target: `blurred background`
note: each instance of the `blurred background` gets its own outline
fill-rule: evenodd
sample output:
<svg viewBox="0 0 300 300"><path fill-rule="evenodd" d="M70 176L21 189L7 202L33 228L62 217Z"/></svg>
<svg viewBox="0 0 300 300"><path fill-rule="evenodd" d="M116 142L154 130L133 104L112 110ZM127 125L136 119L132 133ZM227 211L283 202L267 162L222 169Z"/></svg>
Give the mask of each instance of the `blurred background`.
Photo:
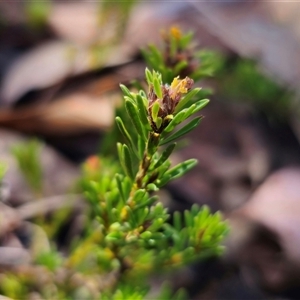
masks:
<svg viewBox="0 0 300 300"><path fill-rule="evenodd" d="M36 230L29 221L35 216L55 211L65 205L63 200L67 197L75 208L71 215L60 221L64 229L57 236L57 242L63 250L77 234L82 221L80 197L74 191L74 183L80 175L80 164L100 150L104 135L112 126L116 107L121 101L120 84L143 78L145 66L140 50L150 43L160 45L160 31L176 24L184 31L193 30L197 47L216 51L216 71L213 77L203 80L199 85L211 90L211 103L203 110L204 120L190 136L187 147L183 147L172 159L176 161L193 157L199 160L198 166L186 176L170 185L163 194L171 210L188 208L192 203L208 204L214 211L221 210L229 221L231 228L226 244L226 252L223 257L193 266L174 279L176 285L184 285L195 299L300 299L300 58L300 3L285 1L187 1L183 2L165 1L158 2L140 1L115 2L89 1L28 1L0 1L0 160L7 170L1 187L0 234L0 266L25 260L27 248L22 238ZM41 232L36 241L36 247L47 243ZM4 247L16 247L20 252L6 253Z"/></svg>

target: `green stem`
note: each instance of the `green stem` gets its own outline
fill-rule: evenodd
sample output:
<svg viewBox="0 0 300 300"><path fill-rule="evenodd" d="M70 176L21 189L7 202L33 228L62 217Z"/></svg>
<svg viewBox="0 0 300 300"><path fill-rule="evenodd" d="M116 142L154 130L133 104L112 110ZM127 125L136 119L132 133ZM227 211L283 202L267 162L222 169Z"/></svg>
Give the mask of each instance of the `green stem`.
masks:
<svg viewBox="0 0 300 300"><path fill-rule="evenodd" d="M143 157L142 161L141 161L139 166L139 170L134 180L134 182L131 190L129 199L128 200L128 205L130 206L135 205L132 203L132 199L134 194L138 189L145 188L146 184L143 181L149 169L153 156L157 151L159 146L158 147L160 140L160 134L153 132L151 132L148 137L148 138L145 151Z"/></svg>

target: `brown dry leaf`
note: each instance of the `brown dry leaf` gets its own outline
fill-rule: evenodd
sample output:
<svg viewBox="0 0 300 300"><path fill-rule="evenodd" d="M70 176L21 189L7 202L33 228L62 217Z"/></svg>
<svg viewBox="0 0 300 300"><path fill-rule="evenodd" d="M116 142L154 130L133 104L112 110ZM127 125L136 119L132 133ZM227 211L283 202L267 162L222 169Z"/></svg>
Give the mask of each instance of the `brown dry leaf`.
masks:
<svg viewBox="0 0 300 300"><path fill-rule="evenodd" d="M107 129L112 124L116 102L121 101L122 97L116 90L120 91L119 82L127 82L133 78L140 78L144 76L144 64L134 62L117 68L113 70L109 75L100 76L91 74L86 74L65 82L66 88L62 85L57 85L40 93L37 103L30 104L16 109L2 109L0 112L0 126L11 128L28 133L38 133L46 135L66 135L93 130L99 131ZM61 87L64 91L60 92Z"/></svg>
<svg viewBox="0 0 300 300"><path fill-rule="evenodd" d="M122 48L110 48L99 50L96 54L92 49L78 46L74 44L62 41L51 41L40 46L30 51L22 56L13 64L4 78L0 93L3 104L10 105L17 101L20 97L31 90L46 88L54 85L69 77L83 73L97 68L117 65L129 61L129 57Z"/></svg>
<svg viewBox="0 0 300 300"><path fill-rule="evenodd" d="M95 1L96 2L63 2L54 4L48 19L48 23L60 38L70 41L76 44L85 45L90 45L99 42L103 43L112 41L115 37L118 24L118 19L110 20L112 19L106 19L104 24L101 26L99 21L101 14L99 3Z"/></svg>
<svg viewBox="0 0 300 300"><path fill-rule="evenodd" d="M244 275L251 281L263 286L268 290L277 291L282 291L293 286L299 286L300 264L300 236L299 232L300 224L300 168L287 168L279 171L270 176L257 190L245 205L233 212L229 217L231 230L227 244L227 250L231 260L238 262L245 273Z"/></svg>
<svg viewBox="0 0 300 300"><path fill-rule="evenodd" d="M58 41L53 41L44 44L30 51L22 56L13 64L4 78L1 90L1 96L4 104L10 105L27 92L34 89L39 89L51 86L69 76L83 72L89 69L89 60L88 53L83 49L69 43Z"/></svg>
<svg viewBox="0 0 300 300"><path fill-rule="evenodd" d="M284 169L270 176L261 186L242 209L242 213L252 220L265 226L276 233L280 238L282 245L290 259L297 261L300 265L300 234L299 230L300 226L300 169L294 168L296 169Z"/></svg>
<svg viewBox="0 0 300 300"><path fill-rule="evenodd" d="M40 92L36 102L14 109L4 109L0 110L0 126L16 130L27 133L57 136L63 136L75 134L79 134L94 131L98 132L105 130L111 126L113 121L116 103L118 104L122 99L119 86L120 82L126 83L133 78L142 78L144 75L144 64L134 62L114 69L109 75L99 76L92 73L77 77L65 82L65 85L58 85Z"/></svg>
<svg viewBox="0 0 300 300"><path fill-rule="evenodd" d="M99 32L97 2L81 3L77 2L65 3L55 3L52 8L52 9L48 18L48 23L55 33L59 35L62 39L71 41L78 44L90 44L94 42L98 39Z"/></svg>
<svg viewBox="0 0 300 300"><path fill-rule="evenodd" d="M114 102L111 97L102 98L82 93L75 94L72 94L47 104L35 104L14 110L0 110L0 126L12 128L22 132L49 135L65 135L79 133L91 130L95 130L97 131L109 128L113 122L114 112Z"/></svg>

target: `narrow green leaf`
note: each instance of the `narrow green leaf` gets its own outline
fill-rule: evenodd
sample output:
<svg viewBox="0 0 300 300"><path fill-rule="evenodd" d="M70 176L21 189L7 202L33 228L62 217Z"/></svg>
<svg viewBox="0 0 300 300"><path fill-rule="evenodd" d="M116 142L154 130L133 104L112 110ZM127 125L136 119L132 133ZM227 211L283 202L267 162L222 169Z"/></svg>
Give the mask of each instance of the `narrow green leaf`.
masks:
<svg viewBox="0 0 300 300"><path fill-rule="evenodd" d="M131 190L132 184L132 183L129 177L125 176L125 177L122 182L123 186L123 189L126 200L128 198Z"/></svg>
<svg viewBox="0 0 300 300"><path fill-rule="evenodd" d="M119 191L124 204L126 203L126 199L125 197L123 188L122 183L123 176L121 176L121 175L117 173L115 176L115 177Z"/></svg>
<svg viewBox="0 0 300 300"><path fill-rule="evenodd" d="M121 84L120 83L120 87L123 93L123 94L132 99L134 99L133 96L129 90L125 85Z"/></svg>
<svg viewBox="0 0 300 300"><path fill-rule="evenodd" d="M200 210L199 205L195 204L193 204L191 208L191 213L195 216L197 216L198 215Z"/></svg>
<svg viewBox="0 0 300 300"><path fill-rule="evenodd" d="M119 160L124 171L125 173L125 168L123 154L122 152L123 148L121 143L117 143L117 149Z"/></svg>
<svg viewBox="0 0 300 300"><path fill-rule="evenodd" d="M109 233L105 236L105 240L109 242L116 242L122 240L123 238L124 233L120 232L111 232L113 233Z"/></svg>
<svg viewBox="0 0 300 300"><path fill-rule="evenodd" d="M159 144L160 146L173 141L173 140L177 139L186 134L192 130L196 127L197 127L200 122L202 118L203 117L196 117L187 124L180 129L172 135L166 138L163 138Z"/></svg>
<svg viewBox="0 0 300 300"><path fill-rule="evenodd" d="M139 113L140 119L143 124L145 127L150 129L149 122L147 115L147 112L143 99L141 95L137 94L136 97L136 102Z"/></svg>
<svg viewBox="0 0 300 300"><path fill-rule="evenodd" d="M149 53L149 55L148 53L145 59L146 65L147 65L153 68L154 67L157 65L157 61L155 57L151 54L153 53Z"/></svg>
<svg viewBox="0 0 300 300"><path fill-rule="evenodd" d="M139 92L139 94L143 99L145 106L147 102L148 104L147 96L146 92L144 90L140 89Z"/></svg>
<svg viewBox="0 0 300 300"><path fill-rule="evenodd" d="M152 156L157 150L160 139L160 135L158 133L152 132L151 131L147 144L147 149L148 155Z"/></svg>
<svg viewBox="0 0 300 300"><path fill-rule="evenodd" d="M163 57L161 51L160 51L156 48L157 47L153 45L149 45L149 49L151 50L153 57L154 58L156 63L155 64L156 66L160 64L163 64Z"/></svg>
<svg viewBox="0 0 300 300"><path fill-rule="evenodd" d="M180 41L179 42L180 47L181 49L185 49L191 41L193 37L193 32L190 32L181 37Z"/></svg>
<svg viewBox="0 0 300 300"><path fill-rule="evenodd" d="M133 212L133 211L130 206L127 205L125 206L124 207L129 217L128 220L132 227L133 226L135 228L136 228L138 224L137 223L136 217L134 213Z"/></svg>
<svg viewBox="0 0 300 300"><path fill-rule="evenodd" d="M124 144L123 147L122 151L122 155L124 162L125 169L127 176L128 176L132 179L134 179L134 174L132 165L132 161L130 153L130 151L127 145Z"/></svg>
<svg viewBox="0 0 300 300"><path fill-rule="evenodd" d="M202 224L204 223L209 216L210 214L210 210L208 206L207 205L203 205L199 213L199 223Z"/></svg>
<svg viewBox="0 0 300 300"><path fill-rule="evenodd" d="M172 36L171 35L170 44L170 54L171 58L175 58L175 56L177 52L178 49L177 44L177 39Z"/></svg>
<svg viewBox="0 0 300 300"><path fill-rule="evenodd" d="M188 247L185 247L185 249L183 249L182 256L184 263L188 264L195 260L196 259L198 259L198 255L196 256L197 253L196 253L194 245L196 244L190 242L189 244L193 245Z"/></svg>
<svg viewBox="0 0 300 300"><path fill-rule="evenodd" d="M183 176L183 175L191 169L197 164L197 160L195 159L190 159L188 160L183 162L177 165L165 173L163 177L160 181L159 186L160 187L164 185L170 181Z"/></svg>
<svg viewBox="0 0 300 300"><path fill-rule="evenodd" d="M141 159L143 158L146 146L146 142L144 140L141 136L138 136L138 148L139 158Z"/></svg>
<svg viewBox="0 0 300 300"><path fill-rule="evenodd" d="M194 109L193 110L193 111L185 117L187 118L191 115L199 111L207 105L210 101L209 99L203 99L193 104Z"/></svg>
<svg viewBox="0 0 300 300"><path fill-rule="evenodd" d="M118 115L115 119L118 127L120 131L128 143L129 144L133 147L134 145L132 140L122 120Z"/></svg>
<svg viewBox="0 0 300 300"><path fill-rule="evenodd" d="M160 108L160 104L157 102L155 102L152 107L151 111L151 115L154 122L158 121L157 120L158 113Z"/></svg>
<svg viewBox="0 0 300 300"><path fill-rule="evenodd" d="M170 167L171 166L171 162L168 160L166 160L157 170L159 173L159 178L162 178L163 176Z"/></svg>
<svg viewBox="0 0 300 300"><path fill-rule="evenodd" d="M160 72L156 72L156 75L160 84L161 86L162 84L162 74Z"/></svg>
<svg viewBox="0 0 300 300"><path fill-rule="evenodd" d="M176 145L176 143L172 143L174 144L171 144L165 149L160 157L156 162L153 167L153 169L155 169L161 166L169 157L173 151Z"/></svg>
<svg viewBox="0 0 300 300"><path fill-rule="evenodd" d="M193 225L193 219L190 213L190 211L186 210L184 212L184 216L185 226L188 227L192 227Z"/></svg>
<svg viewBox="0 0 300 300"><path fill-rule="evenodd" d="M141 232L140 237L143 239L147 239L151 238L152 234L152 232L148 231L146 231L142 233Z"/></svg>
<svg viewBox="0 0 300 300"><path fill-rule="evenodd" d="M174 244L174 248L179 250L180 249L179 246L181 246L182 240L182 238L178 231L174 230L174 229L173 227L173 232L171 236L172 239Z"/></svg>
<svg viewBox="0 0 300 300"><path fill-rule="evenodd" d="M124 96L124 100L127 101L129 101L135 105L136 101L135 98L126 96Z"/></svg>
<svg viewBox="0 0 300 300"><path fill-rule="evenodd" d="M113 188L110 192L109 190L106 194L106 200L111 202L112 206L114 207L117 202L118 204L119 200L119 194L120 196L119 191L117 187L115 188Z"/></svg>
<svg viewBox="0 0 300 300"><path fill-rule="evenodd" d="M119 210L115 207L113 207L112 210L112 215L114 220L118 220L120 215L120 214ZM117 223L117 224L121 225L118 223Z"/></svg>
<svg viewBox="0 0 300 300"><path fill-rule="evenodd" d="M158 196L154 196L152 197L140 204L135 206L134 209L135 210L140 209L145 207L149 207L158 200Z"/></svg>
<svg viewBox="0 0 300 300"><path fill-rule="evenodd" d="M112 213L111 212L113 206L111 197L110 196L110 192L106 192L108 193L105 193L106 203L106 207L105 211L109 220L110 223L113 223L114 222Z"/></svg>
<svg viewBox="0 0 300 300"><path fill-rule="evenodd" d="M175 113L181 111L182 108L185 107L186 104L195 96L201 91L201 88L194 88L196 89L192 89L186 96L182 98L176 107L175 112Z"/></svg>
<svg viewBox="0 0 300 300"><path fill-rule="evenodd" d="M185 173L191 169L197 164L197 160L195 159L190 159L185 161L181 163L180 163L168 171L165 175L171 175L171 178L174 179L180 177L185 174Z"/></svg>
<svg viewBox="0 0 300 300"><path fill-rule="evenodd" d="M159 190L157 186L153 183L151 183L146 186L148 187L146 187L149 192L156 191L158 191Z"/></svg>
<svg viewBox="0 0 300 300"><path fill-rule="evenodd" d="M136 191L133 197L133 201L138 204L139 203L143 200L144 197L147 193L148 192L144 189L140 189Z"/></svg>
<svg viewBox="0 0 300 300"><path fill-rule="evenodd" d="M159 215L164 214L165 210L165 209L162 203L160 202L156 204L154 208L153 206L153 209L154 215L158 216Z"/></svg>
<svg viewBox="0 0 300 300"><path fill-rule="evenodd" d="M188 117L192 115L194 110L195 110L196 106L197 105L193 104L191 106L182 110L181 112L184 111L184 114L183 121L187 119Z"/></svg>
<svg viewBox="0 0 300 300"><path fill-rule="evenodd" d="M149 214L149 207L145 206L144 205L143 209L140 209L141 207L138 208L138 212L137 213L135 212L135 213L137 216L137 224L140 225L144 224ZM135 208L132 210L136 211L136 208Z"/></svg>
<svg viewBox="0 0 300 300"><path fill-rule="evenodd" d="M156 232L152 234L152 238L157 240L160 239L164 238L164 234L161 232Z"/></svg>
<svg viewBox="0 0 300 300"><path fill-rule="evenodd" d="M161 99L162 99L162 91L160 83L157 77L154 77L153 80L153 85L154 91L158 98Z"/></svg>
<svg viewBox="0 0 300 300"><path fill-rule="evenodd" d="M176 114L172 120L164 130L164 132L168 133L169 132L170 132L179 124L185 120L186 109L184 110L183 110Z"/></svg>
<svg viewBox="0 0 300 300"><path fill-rule="evenodd" d="M181 213L177 211L175 211L173 215L173 218L174 228L178 231L182 230L182 226Z"/></svg>
<svg viewBox="0 0 300 300"><path fill-rule="evenodd" d="M163 218L156 218L152 221L154 222L149 226L147 230L148 230L152 232L154 232L158 230L163 226L164 222Z"/></svg>
<svg viewBox="0 0 300 300"><path fill-rule="evenodd" d="M145 75L148 85L151 85L153 82L153 78L151 73L147 67L145 70Z"/></svg>
<svg viewBox="0 0 300 300"><path fill-rule="evenodd" d="M134 126L138 134L145 140L147 140L146 131L141 122L138 111L137 107L131 102L126 100L125 102L125 106L127 111Z"/></svg>
<svg viewBox="0 0 300 300"><path fill-rule="evenodd" d="M156 121L155 121L157 129L158 128L160 128L162 123L162 118L161 117L157 117Z"/></svg>

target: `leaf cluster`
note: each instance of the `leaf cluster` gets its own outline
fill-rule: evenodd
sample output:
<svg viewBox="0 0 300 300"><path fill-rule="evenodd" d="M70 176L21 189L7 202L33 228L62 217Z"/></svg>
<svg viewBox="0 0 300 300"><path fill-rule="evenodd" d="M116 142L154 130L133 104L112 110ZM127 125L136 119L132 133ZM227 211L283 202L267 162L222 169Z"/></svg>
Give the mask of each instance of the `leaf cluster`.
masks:
<svg viewBox="0 0 300 300"><path fill-rule="evenodd" d="M178 211L174 215L174 225L169 222L170 216L166 209L155 194L158 190L172 180L179 178L196 165L197 161L193 159L186 160L175 166L171 166L170 156L173 152L176 145L175 141L197 126L202 117L191 118L208 103L207 99L191 101L200 89L185 90L186 81L176 82L169 87L163 84L161 74L147 69L145 73L150 92L155 94L155 103L150 110L149 95L142 90L132 93L126 86L120 85L124 95L125 107L131 123L125 123L121 117L116 117L116 122L125 142L116 144L119 160L119 166L104 158L98 158L97 166L101 165L101 170L92 181L93 168L89 161L85 166L87 179L83 183L85 194L91 205L94 220L92 232L97 228L99 235L98 244L95 248L96 257L99 267L103 271L117 271L126 282L136 282L148 275L159 270L177 267L208 256L220 254L222 249L219 244L227 231L227 226L221 219L220 213L212 215L207 207L201 209L195 204L190 211L186 211L181 215ZM162 115L162 100L167 91L175 100L175 95L181 99L171 114ZM154 128L162 128L159 132L155 132ZM186 91L185 95L178 91Z"/></svg>
<svg viewBox="0 0 300 300"><path fill-rule="evenodd" d="M155 45L150 45L142 51L143 56L149 67L161 73L163 81L170 84L174 77L178 76L183 77L188 76L194 80L197 81L206 77L212 76L219 67L221 63L221 59L217 52L209 50L196 50L196 43L193 42L193 32L184 33L183 34L179 28L174 26L168 31L162 31L162 38L163 42L160 48Z"/></svg>

